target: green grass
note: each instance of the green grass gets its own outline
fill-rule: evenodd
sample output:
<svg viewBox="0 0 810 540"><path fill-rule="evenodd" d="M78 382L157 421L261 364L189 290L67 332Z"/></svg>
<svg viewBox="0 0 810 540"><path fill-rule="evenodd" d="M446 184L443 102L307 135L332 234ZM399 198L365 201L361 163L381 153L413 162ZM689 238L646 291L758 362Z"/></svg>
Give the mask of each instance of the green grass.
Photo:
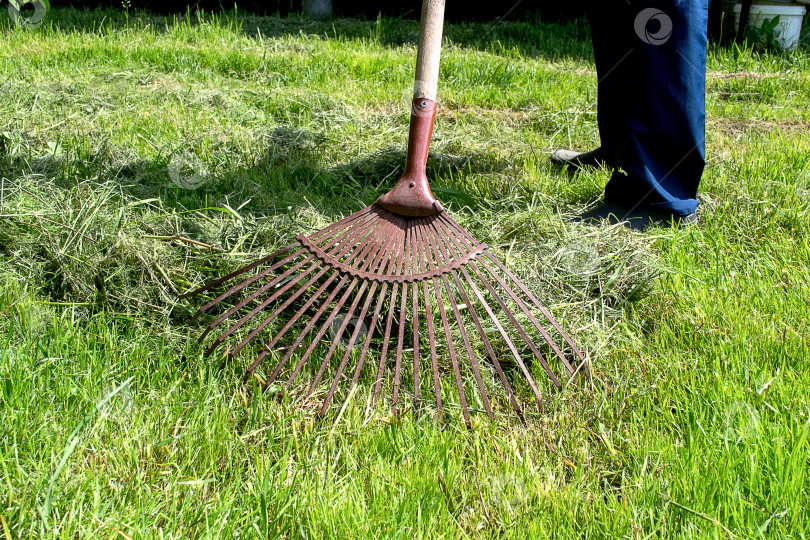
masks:
<svg viewBox="0 0 810 540"><path fill-rule="evenodd" d="M588 148L597 143L595 83L587 26L514 23L447 25L438 112L429 170L458 221L505 258L587 350L594 380L549 397L547 411L522 424L506 413L491 422L479 414L468 431L452 408L443 429L429 414L392 417L385 403L371 410L368 383L321 421L296 392L283 398L238 385L245 362L224 367L203 358L180 293L366 205L391 186L404 160L417 24L400 20L324 22L228 15L176 19L57 9L39 30L24 32L0 23L0 538L358 537L799 538L808 537L808 426L810 283L810 45L789 56L733 48L709 51L708 166L701 190L700 226L684 229L654 228L643 233L578 225L562 219L598 203L608 173L597 170L568 175L550 167L546 155L558 147ZM196 165L204 183L194 191L172 184L170 168L188 178Z"/></svg>

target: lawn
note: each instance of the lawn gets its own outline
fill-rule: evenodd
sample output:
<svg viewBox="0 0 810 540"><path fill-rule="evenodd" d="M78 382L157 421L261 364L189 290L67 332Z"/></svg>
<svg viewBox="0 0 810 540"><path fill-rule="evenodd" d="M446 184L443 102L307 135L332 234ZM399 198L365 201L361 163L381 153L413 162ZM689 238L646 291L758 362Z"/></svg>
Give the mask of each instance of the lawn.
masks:
<svg viewBox="0 0 810 540"><path fill-rule="evenodd" d="M182 293L365 206L390 187L403 167L418 25L414 22L259 18L234 13L166 19L146 14L54 9L43 27L25 32L0 19L0 527L1 538L367 537L665 538L804 538L810 535L808 456L810 347L810 44L791 55L711 46L708 82L708 164L700 193L699 225L631 231L617 225L589 226L568 219L598 204L608 171L563 172L550 166L547 155L557 147L590 148L597 144L596 81L587 26L519 23L447 25L429 177L456 220L493 249L535 292L587 353L592 375L546 396L546 407L520 421L503 405L493 421L477 413L469 430L457 408L447 407L441 424L428 409L391 415L389 394L373 409L370 377L320 419L301 391L257 393L263 373L240 385L250 353L222 367L220 358L204 359L196 338L204 327L189 317L196 305L177 299Z"/></svg>

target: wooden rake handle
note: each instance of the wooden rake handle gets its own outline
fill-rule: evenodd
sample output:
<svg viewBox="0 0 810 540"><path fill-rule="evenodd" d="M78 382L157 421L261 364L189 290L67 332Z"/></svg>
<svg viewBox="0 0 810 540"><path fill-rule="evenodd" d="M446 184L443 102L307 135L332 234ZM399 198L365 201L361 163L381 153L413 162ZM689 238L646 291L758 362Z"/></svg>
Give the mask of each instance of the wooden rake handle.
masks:
<svg viewBox="0 0 810 540"><path fill-rule="evenodd" d="M423 98L436 101L437 93L444 14L445 8L445 0L423 0L418 48L414 92L413 96L414 100Z"/></svg>
<svg viewBox="0 0 810 540"><path fill-rule="evenodd" d="M379 197L375 203L389 211L402 216L414 217L435 215L443 211L442 205L432 194L425 172L431 136L435 117L445 0L423 0L422 14L419 38L413 100L411 110L407 159L405 171L402 177L390 192Z"/></svg>

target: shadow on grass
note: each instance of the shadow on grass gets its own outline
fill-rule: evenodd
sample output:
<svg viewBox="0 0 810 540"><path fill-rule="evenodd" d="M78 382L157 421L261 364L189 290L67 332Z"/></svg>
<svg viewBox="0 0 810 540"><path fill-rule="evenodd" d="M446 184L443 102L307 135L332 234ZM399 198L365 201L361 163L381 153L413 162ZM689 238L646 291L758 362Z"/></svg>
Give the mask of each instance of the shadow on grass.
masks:
<svg viewBox="0 0 810 540"><path fill-rule="evenodd" d="M191 211L213 206L243 207L239 214L252 218L269 217L289 213L296 208L307 207L322 215L334 217L354 212L374 202L378 196L391 189L404 171L406 154L402 147L393 145L344 163L330 164L324 161L325 148L333 142L319 132L288 127L278 127L269 131L260 143L262 149L218 149L217 154L229 156L222 165L215 165L216 159L202 160L191 152L159 150L156 157L149 159L133 158L124 151L107 147L103 142L91 153L83 153L79 150L36 158L4 158L0 164L0 175L11 179L33 174L49 179L59 188L68 189L76 185L76 179L95 179L99 182L113 181L128 198L140 201L159 199L165 208L174 212ZM465 153L456 155L431 151L427 166L427 174L438 199L454 208L467 206L475 210L486 193L481 192L482 187L468 184L467 177L471 175L503 172L511 165L498 155L483 153ZM472 188L479 189L478 193L469 193Z"/></svg>

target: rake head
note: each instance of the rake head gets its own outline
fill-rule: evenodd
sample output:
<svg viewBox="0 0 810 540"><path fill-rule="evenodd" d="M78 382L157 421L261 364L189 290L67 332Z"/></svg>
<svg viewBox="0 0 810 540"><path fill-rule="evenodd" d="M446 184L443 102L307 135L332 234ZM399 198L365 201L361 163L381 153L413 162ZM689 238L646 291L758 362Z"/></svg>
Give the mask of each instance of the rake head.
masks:
<svg viewBox="0 0 810 540"><path fill-rule="evenodd" d="M470 400L480 403L489 417L493 417L492 391L497 379L518 416L524 417L513 385L527 383L540 411L544 403L536 378L541 372L559 390L566 379L587 368L583 355L535 296L496 258L444 212L424 217L403 217L374 204L309 236L300 235L295 243L183 296L214 296L197 311L197 317L218 308L222 313L209 323L200 337L201 342L228 320L231 324L212 340L205 353L210 356L228 338L238 341L227 353L232 358L244 350L257 355L246 371L245 379L267 362L265 389L276 383L288 390L304 367L313 374L307 397L317 392L328 370L332 379L319 412L325 415L341 380L351 377L350 390L364 376L373 386L373 405L377 404L384 381L392 381L392 407L395 413L401 392L412 386L415 403L421 400L422 363L429 363L436 408L441 415L443 396L453 391L442 387L442 373L451 370L464 420L469 424ZM319 365L311 360L321 344L327 349ZM470 371L476 384L464 385Z"/></svg>

